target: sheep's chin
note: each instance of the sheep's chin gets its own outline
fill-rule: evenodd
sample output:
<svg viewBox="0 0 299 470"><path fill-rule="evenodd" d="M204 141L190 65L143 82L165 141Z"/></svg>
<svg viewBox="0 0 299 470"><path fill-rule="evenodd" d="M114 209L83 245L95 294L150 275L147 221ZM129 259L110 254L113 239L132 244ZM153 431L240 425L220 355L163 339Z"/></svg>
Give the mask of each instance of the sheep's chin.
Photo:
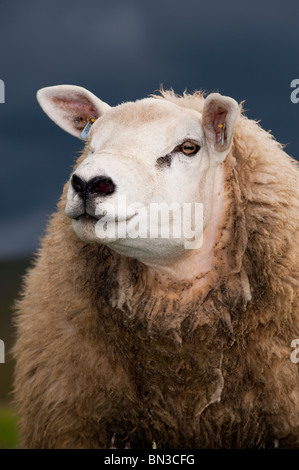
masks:
<svg viewBox="0 0 299 470"><path fill-rule="evenodd" d="M81 217L72 221L74 231L79 238L86 243L105 245L120 255L131 258L135 258L147 267L150 273L154 275L158 274L162 282L168 279L191 281L199 274L206 273L212 269L213 253L211 239L211 230L216 228L210 226L206 234L202 248L194 250L185 248L184 241L179 239L122 238L118 239L113 237L99 238L96 234L96 224L98 220L92 217Z"/></svg>
<svg viewBox="0 0 299 470"><path fill-rule="evenodd" d="M87 243L97 243L98 240L95 233L95 228L97 221L98 220L92 217L86 218L88 217L80 217L72 220L72 223L73 229L75 233L78 237L81 240Z"/></svg>
<svg viewBox="0 0 299 470"><path fill-rule="evenodd" d="M150 266L160 266L165 268L169 265L171 265L184 257L186 251L183 240L174 238L160 239L162 238L120 238L114 237L111 231L108 237L98 237L96 227L98 219L91 217L80 217L72 220L73 229L78 238L86 243L93 244L105 245L117 253L123 256L137 259L145 265Z"/></svg>

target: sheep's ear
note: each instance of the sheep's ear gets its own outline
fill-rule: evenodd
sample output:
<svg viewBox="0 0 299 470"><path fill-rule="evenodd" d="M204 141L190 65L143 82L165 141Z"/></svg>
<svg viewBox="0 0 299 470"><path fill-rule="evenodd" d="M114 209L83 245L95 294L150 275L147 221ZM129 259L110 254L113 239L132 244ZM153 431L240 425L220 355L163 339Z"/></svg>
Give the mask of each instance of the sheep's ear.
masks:
<svg viewBox="0 0 299 470"><path fill-rule="evenodd" d="M229 97L223 96L217 93L212 93L206 98L203 111L203 129L209 146L216 158L218 163L224 161L231 147L234 129L234 125L239 112L239 105L235 100Z"/></svg>
<svg viewBox="0 0 299 470"><path fill-rule="evenodd" d="M67 85L60 85L58 86L53 86L40 89L37 93L37 99L40 105L47 115L59 126L64 130L76 137L81 138L81 133L88 121L90 117L97 119L111 107L102 101L89 91L79 86Z"/></svg>

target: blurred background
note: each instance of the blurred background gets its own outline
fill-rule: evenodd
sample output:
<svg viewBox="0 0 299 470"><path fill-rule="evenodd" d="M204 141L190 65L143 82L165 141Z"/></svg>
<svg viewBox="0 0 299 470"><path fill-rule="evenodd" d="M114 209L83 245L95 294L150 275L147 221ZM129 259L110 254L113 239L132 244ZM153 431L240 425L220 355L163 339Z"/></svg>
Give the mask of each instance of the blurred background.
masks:
<svg viewBox="0 0 299 470"><path fill-rule="evenodd" d="M48 217L55 208L63 186L82 147L81 141L65 133L46 117L36 101L36 91L42 87L60 84L71 84L83 86L111 105L116 105L124 101L140 99L159 89L160 85L171 87L178 93L200 89L210 92L217 91L244 102L248 117L261 121L263 128L272 131L277 140L287 145L286 152L299 160L299 105L291 102L291 81L299 77L299 35L298 28L299 6L298 0L252 0L245 2L234 0L206 2L198 0L103 1L99 0L28 0L24 2L10 0L0 2L0 78L5 84L5 103L0 103L0 219L0 338L5 342L6 350L5 364L0 364L0 447L14 447L17 441L16 418L11 400L13 363L9 353L14 337L12 322L12 305L19 292L21 281L45 228Z"/></svg>

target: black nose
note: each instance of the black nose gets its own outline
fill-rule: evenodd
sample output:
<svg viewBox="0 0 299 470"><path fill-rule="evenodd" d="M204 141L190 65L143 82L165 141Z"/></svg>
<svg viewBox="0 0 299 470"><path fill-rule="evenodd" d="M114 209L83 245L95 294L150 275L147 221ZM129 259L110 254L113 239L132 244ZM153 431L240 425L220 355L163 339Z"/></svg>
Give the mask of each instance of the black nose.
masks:
<svg viewBox="0 0 299 470"><path fill-rule="evenodd" d="M101 195L105 196L114 193L116 187L111 178L106 176L98 176L93 178L87 182L83 181L78 175L74 174L71 180L71 184L76 193L78 193L81 198L85 200L89 198L93 194Z"/></svg>

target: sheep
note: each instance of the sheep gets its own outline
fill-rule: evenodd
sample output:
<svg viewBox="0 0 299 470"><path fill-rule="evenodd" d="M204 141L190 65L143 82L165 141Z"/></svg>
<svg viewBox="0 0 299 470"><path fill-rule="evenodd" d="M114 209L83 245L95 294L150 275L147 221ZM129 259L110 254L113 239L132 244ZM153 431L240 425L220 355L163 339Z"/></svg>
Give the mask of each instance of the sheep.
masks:
<svg viewBox="0 0 299 470"><path fill-rule="evenodd" d="M20 419L21 447L30 448L211 448L262 448L299 446L299 369L290 359L292 339L299 337L299 212L298 165L275 139L256 122L247 118L239 104L232 98L213 93L206 96L201 92L179 96L172 90L161 90L159 95L111 107L83 88L69 85L42 88L37 95L41 107L62 129L85 141L84 149L74 168L43 239L33 267L26 276L22 296L17 303L15 357L15 401ZM203 235L196 246L186 249L189 236L157 238L113 235L109 226L132 227L141 207L162 203L201 203L203 208L202 227ZM126 208L116 205L117 196L127 197ZM98 227L105 216L107 237Z"/></svg>

